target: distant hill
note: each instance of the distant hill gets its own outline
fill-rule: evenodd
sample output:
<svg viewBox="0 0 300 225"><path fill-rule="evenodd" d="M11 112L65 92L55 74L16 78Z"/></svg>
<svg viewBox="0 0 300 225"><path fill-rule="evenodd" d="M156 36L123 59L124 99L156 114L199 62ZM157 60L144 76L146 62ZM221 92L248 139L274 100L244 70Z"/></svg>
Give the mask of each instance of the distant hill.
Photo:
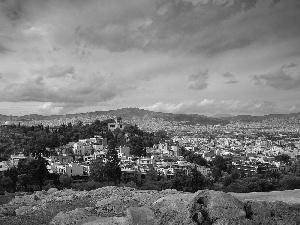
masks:
<svg viewBox="0 0 300 225"><path fill-rule="evenodd" d="M83 114L75 114L67 115L67 117L72 116L81 116L85 115L90 117L94 117L98 116L103 115L114 117L121 117L124 119L131 120L136 118L145 119L162 119L166 121L175 122L173 121L179 122L183 122L186 124L208 124L213 125L220 124L224 124L229 123L226 121L221 119L213 118L201 115L195 114L177 114L157 112L142 109L136 108L123 108L121 109L105 111L101 111L91 112Z"/></svg>
<svg viewBox="0 0 300 225"><path fill-rule="evenodd" d="M300 112L296 113L284 114L272 114L260 116L244 115L240 115L224 118L225 117L221 118L230 121L236 121L253 122L257 122L269 119L289 119L294 117L295 118L300 118Z"/></svg>
<svg viewBox="0 0 300 225"><path fill-rule="evenodd" d="M112 117L121 117L126 120L143 119L162 119L166 121L173 122L178 122L191 125L199 124L202 125L209 125L226 124L229 122L222 119L214 118L196 114L177 114L157 112L136 108L123 108L121 109L105 111L99 111L83 113L62 115L57 115L45 116L34 114L22 116L16 117L18 116L6 116L0 115L0 120L4 121L11 120L19 120L23 121L38 120L51 120L63 118L73 118L79 117L94 118L102 116Z"/></svg>
<svg viewBox="0 0 300 225"><path fill-rule="evenodd" d="M264 120L273 118L288 119L293 117L297 118L300 117L300 113L282 114L271 114L262 116L242 115L233 116L229 114L217 114L211 117L195 114L178 114L158 112L151 111L143 109L135 108L123 108L121 109L105 111L99 111L83 113L60 115L56 115L46 116L35 114L26 115L22 116L14 116L0 115L0 121L22 121L45 120L56 120L66 118L87 118L91 119L103 116L110 117L110 118L117 117L121 117L126 120L138 120L161 119L165 121L174 122L178 122L183 123L187 125L194 125L198 124L203 125L215 125L220 124L222 125L227 124L231 121L258 122Z"/></svg>
<svg viewBox="0 0 300 225"><path fill-rule="evenodd" d="M215 118L220 118L218 119L233 117L231 114L216 114L210 117Z"/></svg>

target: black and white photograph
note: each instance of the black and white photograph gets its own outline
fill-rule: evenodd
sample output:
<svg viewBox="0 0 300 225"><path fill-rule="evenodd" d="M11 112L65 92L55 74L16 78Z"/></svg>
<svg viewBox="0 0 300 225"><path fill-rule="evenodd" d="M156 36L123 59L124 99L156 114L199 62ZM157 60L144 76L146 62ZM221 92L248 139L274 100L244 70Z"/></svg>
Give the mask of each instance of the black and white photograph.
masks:
<svg viewBox="0 0 300 225"><path fill-rule="evenodd" d="M277 224L300 225L300 0L0 0L0 225L80 225L262 225Z"/></svg>

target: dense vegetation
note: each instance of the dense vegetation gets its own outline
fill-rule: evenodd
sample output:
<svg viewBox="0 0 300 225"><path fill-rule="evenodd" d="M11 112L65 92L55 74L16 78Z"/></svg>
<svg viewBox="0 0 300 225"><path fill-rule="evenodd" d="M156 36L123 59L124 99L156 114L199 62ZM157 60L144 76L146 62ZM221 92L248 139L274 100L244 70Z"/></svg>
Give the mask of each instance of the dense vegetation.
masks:
<svg viewBox="0 0 300 225"><path fill-rule="evenodd" d="M70 123L66 125L63 124L55 128L51 128L48 126L21 126L13 125L0 128L0 155L4 158L9 158L11 154L18 152L22 152L26 155L41 153L45 155L55 154L54 148L65 145L70 142L75 142L81 139L89 138L95 135L100 135L104 138L115 141L117 147L121 145L131 147L132 153L137 156L146 155L145 147L149 147L163 139L167 134L163 131L159 131L156 133L151 133L145 132L132 125L126 126L124 130L116 129L113 133L108 130L107 124L114 121L110 118L109 120L101 121L97 120L91 124L84 125L81 121L74 125Z"/></svg>

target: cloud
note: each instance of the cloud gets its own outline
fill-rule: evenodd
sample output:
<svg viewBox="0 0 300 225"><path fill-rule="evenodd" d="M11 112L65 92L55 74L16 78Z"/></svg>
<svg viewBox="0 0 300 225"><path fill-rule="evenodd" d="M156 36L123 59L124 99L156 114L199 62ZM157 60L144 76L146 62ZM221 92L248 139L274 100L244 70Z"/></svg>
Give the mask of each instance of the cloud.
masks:
<svg viewBox="0 0 300 225"><path fill-rule="evenodd" d="M236 75L231 74L233 73L226 72L221 75L226 79L228 79L223 83L232 84L238 83L238 81L235 76Z"/></svg>
<svg viewBox="0 0 300 225"><path fill-rule="evenodd" d="M205 99L199 102L195 101L189 101L183 102L176 104L159 102L154 104L154 105L143 107L144 109L161 112L176 113L185 113L205 115L211 115L220 113L237 114L253 114L257 115L264 114L272 112L277 112L277 107L275 103L270 101L246 100L221 100L209 99Z"/></svg>
<svg viewBox="0 0 300 225"><path fill-rule="evenodd" d="M46 102L48 103L45 103L39 107L39 112L45 115L55 115L62 114L62 112L64 108L63 106L56 106L58 105L51 102Z"/></svg>
<svg viewBox="0 0 300 225"><path fill-rule="evenodd" d="M257 0L244 0L234 1L231 5L226 2L221 4L216 1L211 0L206 3L200 2L196 4L182 0L175 1L171 0L160 0L147 4L142 0L143 10L138 7L144 14L135 12L131 9L136 7L129 7L119 3L124 10L118 12L118 17L112 17L112 14L106 13L103 19L100 13L98 17L98 23L92 25L87 23L77 27L74 33L78 44L99 48L103 48L112 52L122 52L134 49L138 49L146 51L164 51L177 50L187 43L194 43L199 47L185 50L205 51L210 54L237 48L241 48L250 44L251 39L246 37L239 37L226 42L226 38L220 39L213 38L213 42L207 44L203 43L199 44L199 39L203 33L210 34L208 27L219 26L221 22L229 19L239 12L246 12L256 6ZM105 3L108 9L115 10L113 5ZM189 42L189 34L196 39L192 42ZM94 9L100 6L94 5ZM133 3L129 1L128 5Z"/></svg>
<svg viewBox="0 0 300 225"><path fill-rule="evenodd" d="M277 4L281 1L279 0L272 0L272 2L270 4L271 7L275 7L276 5Z"/></svg>
<svg viewBox="0 0 300 225"><path fill-rule="evenodd" d="M7 48L0 43L0 54L4 54L10 52L11 52L11 50Z"/></svg>
<svg viewBox="0 0 300 225"><path fill-rule="evenodd" d="M281 66L279 68L264 74L250 76L250 80L251 78L255 85L266 85L278 90L285 90L300 89L300 73L298 67L295 63L291 63L291 64Z"/></svg>
<svg viewBox="0 0 300 225"><path fill-rule="evenodd" d="M48 77L51 78L57 78L61 77L70 76L75 77L75 68L72 66L67 66L55 65L48 68Z"/></svg>
<svg viewBox="0 0 300 225"><path fill-rule="evenodd" d="M190 52L195 53L204 53L210 56L216 55L216 54L224 52L230 50L238 49L246 47L250 45L253 41L251 38L247 37L243 37L233 40L227 40L223 38L212 40L214 41L210 41L202 43Z"/></svg>
<svg viewBox="0 0 300 225"><path fill-rule="evenodd" d="M194 83L189 86L189 89L198 90L202 90L206 88L207 88L208 85L207 80L209 76L208 75L208 69L205 69L193 74L189 75L188 80Z"/></svg>
<svg viewBox="0 0 300 225"><path fill-rule="evenodd" d="M100 102L106 102L111 100L129 90L134 89L134 85L130 82L126 81L122 78L113 74L102 74L98 72L86 74L83 76L79 76L75 79L71 76L65 76L75 71L74 67L58 67L54 66L47 69L47 72L52 71L51 76L46 76L38 75L28 78L21 82L2 84L0 92L0 101L2 102L6 101L11 102L25 102L29 101L38 102L45 102L41 109L47 109L51 106L54 111L62 111L66 109L74 109L79 107L96 105ZM63 69L59 71L57 68Z"/></svg>

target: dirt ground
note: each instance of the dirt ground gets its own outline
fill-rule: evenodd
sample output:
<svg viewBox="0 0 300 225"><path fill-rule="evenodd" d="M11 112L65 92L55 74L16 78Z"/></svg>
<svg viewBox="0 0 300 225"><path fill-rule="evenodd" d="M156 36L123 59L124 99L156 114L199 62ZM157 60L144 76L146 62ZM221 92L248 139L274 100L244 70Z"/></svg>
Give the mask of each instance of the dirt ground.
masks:
<svg viewBox="0 0 300 225"><path fill-rule="evenodd" d="M298 189L296 190L277 191L269 192L262 192L242 193L229 193L232 195L243 201L246 200L265 201L271 201L269 202L277 201L281 201L290 204L300 204L300 189Z"/></svg>

